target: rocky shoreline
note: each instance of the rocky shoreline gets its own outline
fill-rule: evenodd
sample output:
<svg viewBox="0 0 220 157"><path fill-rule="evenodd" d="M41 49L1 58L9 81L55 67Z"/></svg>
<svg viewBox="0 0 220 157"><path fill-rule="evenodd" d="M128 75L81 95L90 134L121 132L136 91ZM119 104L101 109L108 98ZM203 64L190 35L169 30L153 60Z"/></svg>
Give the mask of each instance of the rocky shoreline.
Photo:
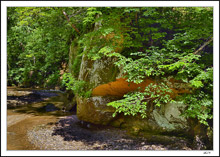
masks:
<svg viewBox="0 0 220 157"><path fill-rule="evenodd" d="M44 106L50 102L45 102L46 99L55 95L57 93L50 93L46 91L29 91L17 90L17 91L10 89L8 92L8 102L7 100L8 109L13 106L13 109L8 112L8 122L9 132L8 136L12 139L9 143L13 146L12 150L22 149L23 150L61 150L154 150L158 151L169 150L192 150L191 144L189 140L181 137L158 135L153 135L135 136L131 135L125 130L109 126L97 125L79 120L75 114L75 113L64 115L60 114L53 117L53 112L46 112L45 110L44 116L38 114L38 108L46 107ZM27 140L26 144L19 143L13 143L13 140L18 138L24 138ZM31 102L30 108L26 108L24 111L16 107L25 107L25 104L30 104ZM35 114L27 114L31 108L31 112ZM41 101L43 103L35 103ZM29 142L31 146L27 146Z"/></svg>
<svg viewBox="0 0 220 157"><path fill-rule="evenodd" d="M88 123L84 124L80 121L78 119L75 114L71 116L67 116L62 118L57 122L53 124L37 126L33 129L28 131L28 138L31 143L40 150L193 150L189 146L189 142L185 139L177 137L160 136L156 136L152 137L154 140L148 138L140 137L133 137L127 134L125 130L120 130L119 128L105 127L94 125ZM166 142L162 141L160 144L158 140L162 139L166 140Z"/></svg>

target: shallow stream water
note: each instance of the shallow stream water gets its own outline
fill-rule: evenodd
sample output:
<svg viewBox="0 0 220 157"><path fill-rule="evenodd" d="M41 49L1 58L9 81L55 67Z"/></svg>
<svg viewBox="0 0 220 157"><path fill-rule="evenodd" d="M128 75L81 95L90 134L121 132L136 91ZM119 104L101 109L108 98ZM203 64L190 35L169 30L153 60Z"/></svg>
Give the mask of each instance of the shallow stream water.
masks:
<svg viewBox="0 0 220 157"><path fill-rule="evenodd" d="M144 137L135 137L127 134L127 130L122 130L118 128L114 128L110 126L106 126L96 125L80 121L76 115L76 111L67 112L61 109L68 103L65 93L57 91L51 91L40 89L25 89L8 87L7 94L8 101L7 102L7 150L191 150L190 144L186 139L173 136L174 137L151 135L147 135ZM58 110L47 112L46 113L45 108L49 104L53 104Z"/></svg>
<svg viewBox="0 0 220 157"><path fill-rule="evenodd" d="M51 103L57 107L62 108L64 102L63 97L63 93L58 92L54 92L47 90L38 89L32 90L34 89L28 89L8 87L7 90L7 97L8 101L7 108L7 150L30 150L39 149L28 141L27 131L32 129L36 126L41 125L52 125L62 117L67 115L74 114L72 113L66 113L60 110L51 112L46 112L43 108L46 104Z"/></svg>

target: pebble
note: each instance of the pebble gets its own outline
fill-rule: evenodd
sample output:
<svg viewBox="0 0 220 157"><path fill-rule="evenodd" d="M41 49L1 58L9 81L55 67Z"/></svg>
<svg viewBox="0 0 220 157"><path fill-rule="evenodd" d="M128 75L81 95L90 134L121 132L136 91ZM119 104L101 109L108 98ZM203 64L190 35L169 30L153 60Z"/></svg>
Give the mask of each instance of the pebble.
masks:
<svg viewBox="0 0 220 157"><path fill-rule="evenodd" d="M59 121L55 123L51 123L47 125L41 125L37 126L31 130L27 131L28 140L36 147L40 150L178 150L191 150L191 148L187 147L187 142L184 140L178 140L178 138L175 138L175 146L170 139L170 143L166 145L159 142L151 144L149 139L146 139L142 137L138 138L138 137L134 138L127 134L125 130L121 130L118 128L100 128L96 129L92 124L81 121L78 120L76 115L71 116L67 116L59 117ZM15 95L13 91L8 91L8 97L7 106L21 106L31 102L37 102L43 100L41 97L45 98L57 95L56 93L49 93L49 91L27 91L29 92L19 91ZM151 139L156 139L158 136L152 136ZM7 134L13 135L12 131ZM31 98L29 94L32 94ZM15 96L19 96L19 98Z"/></svg>
<svg viewBox="0 0 220 157"><path fill-rule="evenodd" d="M176 149L183 150L192 150L183 143L184 140L176 140L175 146L169 145L163 145L159 143L157 144L151 144L147 142L147 139L141 138L133 138L126 134L124 130L121 130L117 128L95 130L90 130L90 128L85 128L80 127L77 123L81 123L80 122L75 115L69 116L61 118L57 123L43 127L37 127L34 129L28 131L28 135L29 141L37 147L42 150L178 150Z"/></svg>

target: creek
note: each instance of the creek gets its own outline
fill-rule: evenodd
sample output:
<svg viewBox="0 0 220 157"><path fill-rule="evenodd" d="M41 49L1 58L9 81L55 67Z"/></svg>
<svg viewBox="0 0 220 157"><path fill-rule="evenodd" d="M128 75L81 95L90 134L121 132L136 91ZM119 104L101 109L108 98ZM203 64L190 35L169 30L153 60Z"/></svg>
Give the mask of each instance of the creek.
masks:
<svg viewBox="0 0 220 157"><path fill-rule="evenodd" d="M8 99L7 102L7 150L191 150L189 141L182 138L173 136L173 137L154 135L147 135L138 137L136 136L129 135L126 130L109 126L97 125L81 121L76 117L76 108L68 111L63 110L63 106L69 103L66 97L66 94L60 91L55 91L40 89L29 89L8 87L7 94Z"/></svg>
<svg viewBox="0 0 220 157"><path fill-rule="evenodd" d="M26 89L22 88L8 87L7 90L7 150L29 150L40 149L29 142L27 135L27 131L32 129L36 126L45 125L50 125L54 123L62 117L68 115L72 114L74 113L64 112L62 110L58 110L50 112L46 112L44 107L48 104L53 104L57 107L62 108L64 102L63 97L64 99L64 94L60 92L40 89L35 89L35 90L27 88Z"/></svg>

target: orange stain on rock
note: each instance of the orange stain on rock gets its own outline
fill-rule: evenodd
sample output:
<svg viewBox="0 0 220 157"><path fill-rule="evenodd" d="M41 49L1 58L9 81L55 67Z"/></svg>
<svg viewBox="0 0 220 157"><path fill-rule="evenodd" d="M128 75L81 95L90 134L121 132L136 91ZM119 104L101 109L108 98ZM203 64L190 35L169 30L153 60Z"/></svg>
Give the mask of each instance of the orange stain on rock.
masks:
<svg viewBox="0 0 220 157"><path fill-rule="evenodd" d="M116 79L116 81L101 85L93 89L92 94L94 96L118 96L123 97L123 95L127 93L135 90L139 87L141 87L141 89L143 89L148 85L151 83L155 83L154 82L153 80L146 80L143 82L139 84L136 84L132 82L127 82L126 79L122 78L118 78L120 79Z"/></svg>
<svg viewBox="0 0 220 157"><path fill-rule="evenodd" d="M105 84L98 86L97 87L93 89L92 94L94 96L118 96L123 97L123 95L129 92L135 91L139 86L141 89L141 91L144 91L145 87L149 85L150 83L154 83L156 82L150 79L147 79L141 83L139 84L138 84L131 82L127 82L125 78L118 78L120 79L116 79L116 81ZM189 90L185 89L179 89L169 88L173 91L170 95L172 99L173 98L177 96L178 94L183 93L189 93ZM170 80L170 82L174 83L175 82L174 80Z"/></svg>

